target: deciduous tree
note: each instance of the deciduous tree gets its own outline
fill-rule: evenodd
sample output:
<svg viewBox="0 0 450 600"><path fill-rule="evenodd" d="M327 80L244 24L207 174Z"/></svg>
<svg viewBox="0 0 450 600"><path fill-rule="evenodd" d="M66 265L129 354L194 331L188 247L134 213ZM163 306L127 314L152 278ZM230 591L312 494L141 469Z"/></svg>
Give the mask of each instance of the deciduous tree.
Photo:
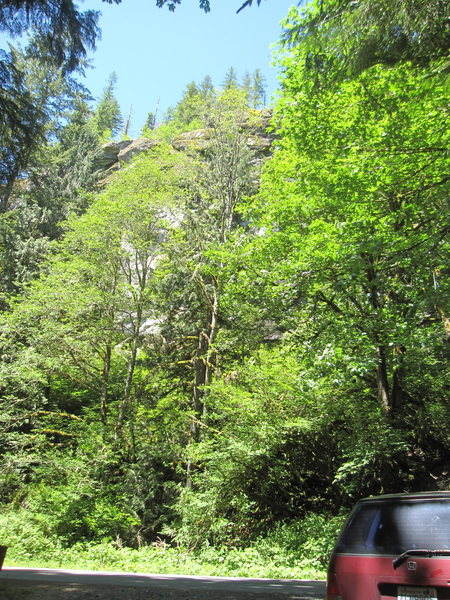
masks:
<svg viewBox="0 0 450 600"><path fill-rule="evenodd" d="M372 380L372 388L386 414L393 414L402 404L421 401L422 393L416 385L414 374L418 362L428 363L421 348L435 353L436 364L442 364L444 328L439 314L447 291L436 280L444 265L448 227L446 199L449 180L445 172L447 133L443 125L448 118L444 84L427 85L424 70L401 64L394 68L376 67L366 71L355 80L311 94L307 71L301 59L305 50L299 49L300 57L287 55L283 64L286 76L284 94L278 107L282 139L281 147L268 167L257 210L263 217L259 223L262 233L254 243L255 250L264 248L259 269L264 278L290 308L284 326L296 328L291 316L301 314L301 337L307 342L310 333L315 346L322 338L321 354L347 359L349 372L358 372L365 381Z"/></svg>
<svg viewBox="0 0 450 600"><path fill-rule="evenodd" d="M315 0L301 13L294 8L285 23L284 41L291 47L300 45L305 49L302 60L311 75L324 81L355 75L376 64L394 65L399 62L412 61L417 65L425 66L436 60L447 59L437 68L444 71L449 69L450 34L448 28L449 7L445 0L389 0L364 0L357 2L349 0Z"/></svg>

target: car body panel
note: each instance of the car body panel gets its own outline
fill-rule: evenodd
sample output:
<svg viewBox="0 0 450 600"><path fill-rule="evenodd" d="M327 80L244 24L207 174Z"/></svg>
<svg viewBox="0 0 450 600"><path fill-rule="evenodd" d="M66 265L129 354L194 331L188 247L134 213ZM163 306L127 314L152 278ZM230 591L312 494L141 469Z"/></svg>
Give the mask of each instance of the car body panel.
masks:
<svg viewBox="0 0 450 600"><path fill-rule="evenodd" d="M339 574L338 580L339 592L343 600L392 600L397 597L397 593L400 586L417 587L433 587L438 591L437 599L450 599L450 557L442 558L434 557L430 558L416 557L410 561L405 561L399 568L394 570L393 563L395 556L354 556L353 555L334 555L330 568L330 572Z"/></svg>

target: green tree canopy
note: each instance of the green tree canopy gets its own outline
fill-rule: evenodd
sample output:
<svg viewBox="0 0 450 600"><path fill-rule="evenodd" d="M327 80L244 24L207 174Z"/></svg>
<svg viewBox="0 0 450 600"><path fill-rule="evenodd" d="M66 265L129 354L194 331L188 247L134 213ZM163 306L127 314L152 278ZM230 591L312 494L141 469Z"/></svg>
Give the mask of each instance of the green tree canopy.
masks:
<svg viewBox="0 0 450 600"><path fill-rule="evenodd" d="M304 64L311 73L325 80L338 76L355 75L375 64L393 65L399 62L411 60L416 64L427 65L435 59L448 58L450 46L450 31L448 25L449 12L447 0L363 0L356 2L349 0L315 0L308 4L303 13L293 8L284 25L284 43L291 47L300 45L305 51L303 55ZM447 61L442 68L450 69Z"/></svg>

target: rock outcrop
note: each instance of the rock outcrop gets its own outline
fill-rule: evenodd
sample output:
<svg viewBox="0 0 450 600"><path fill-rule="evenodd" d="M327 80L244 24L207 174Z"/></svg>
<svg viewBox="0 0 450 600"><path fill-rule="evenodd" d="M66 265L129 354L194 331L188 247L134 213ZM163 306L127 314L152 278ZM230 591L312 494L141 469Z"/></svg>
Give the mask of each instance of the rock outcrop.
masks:
<svg viewBox="0 0 450 600"><path fill-rule="evenodd" d="M211 137L211 132L207 129L199 129L183 133L176 137L172 141L172 145L176 150L183 151L202 150L206 149L209 145Z"/></svg>
<svg viewBox="0 0 450 600"><path fill-rule="evenodd" d="M113 141L104 144L95 163L96 171L113 171L129 161L136 156L151 149L160 143L156 140L142 137L136 139L117 142ZM273 112L268 108L256 114L250 115L241 125L242 133L247 136L247 145L255 151L259 159L270 155L275 135L267 132ZM206 150L211 142L211 130L205 128L186 132L175 137L172 141L172 145L175 150L183 152L201 152Z"/></svg>
<svg viewBox="0 0 450 600"><path fill-rule="evenodd" d="M119 151L117 158L119 163L128 162L135 156L149 150L155 146L160 142L147 138L139 137L128 144Z"/></svg>
<svg viewBox="0 0 450 600"><path fill-rule="evenodd" d="M111 141L106 143L102 145L99 155L95 158L95 169L101 171L106 171L118 163L118 157L120 152L126 149L132 142L130 139L126 141L119 141L121 142Z"/></svg>

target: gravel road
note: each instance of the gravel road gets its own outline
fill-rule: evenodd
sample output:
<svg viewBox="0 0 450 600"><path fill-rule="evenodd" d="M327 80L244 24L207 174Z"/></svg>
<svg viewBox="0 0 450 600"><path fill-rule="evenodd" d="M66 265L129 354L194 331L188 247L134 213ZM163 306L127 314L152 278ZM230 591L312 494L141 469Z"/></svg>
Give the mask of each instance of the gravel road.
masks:
<svg viewBox="0 0 450 600"><path fill-rule="evenodd" d="M5 567L0 573L0 600L321 600L325 598L325 582L300 580L282 580L206 577L189 577L185 576L112 573L45 569L26 569Z"/></svg>

